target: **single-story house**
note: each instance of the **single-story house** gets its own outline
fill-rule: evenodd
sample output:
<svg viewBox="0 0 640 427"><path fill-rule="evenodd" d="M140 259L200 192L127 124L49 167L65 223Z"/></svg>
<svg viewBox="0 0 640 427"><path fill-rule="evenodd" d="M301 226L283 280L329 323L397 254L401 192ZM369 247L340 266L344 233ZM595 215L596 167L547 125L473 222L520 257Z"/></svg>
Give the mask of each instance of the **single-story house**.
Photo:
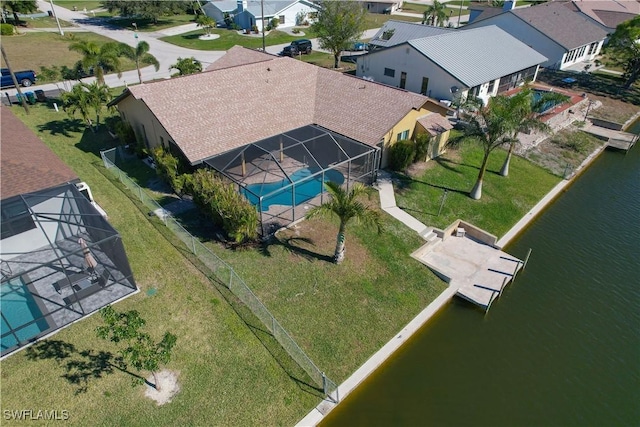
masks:
<svg viewBox="0 0 640 427"><path fill-rule="evenodd" d="M433 112L445 115L449 110L447 106L427 96L400 90L394 87L362 79L286 57L280 57L237 46L229 50L219 61L225 68L218 68L215 62L203 73L129 87L109 105L116 105L123 119L132 125L137 134L149 148L160 146L176 148L192 166L200 166L205 159L274 135L311 124L316 125L380 150L380 167L386 167L385 149L399 139L413 138L418 118Z"/></svg>
<svg viewBox="0 0 640 427"><path fill-rule="evenodd" d="M48 335L105 306L137 292L137 288L119 235L76 186L80 181L77 175L13 114L10 108L2 106L0 110L2 133L0 179L1 209L0 264L1 279L0 312L2 319L1 353L3 357Z"/></svg>
<svg viewBox="0 0 640 427"><path fill-rule="evenodd" d="M547 59L541 66L561 70L582 62L593 60L599 54L608 33L589 18L568 8L565 2L552 1L528 7L510 9L497 14L481 14L472 22L462 27L463 31L488 26L497 26L522 42L544 55Z"/></svg>
<svg viewBox="0 0 640 427"><path fill-rule="evenodd" d="M371 50L383 49L407 42L407 41L451 32L455 30L448 28L425 25L415 22L392 20L385 22L375 35L371 39L368 43Z"/></svg>
<svg viewBox="0 0 640 427"><path fill-rule="evenodd" d="M264 1L258 0L210 0L203 5L203 9L206 15L216 20L216 22L224 22L225 14L229 14L235 24L242 29L252 29L255 25L261 32L262 28L262 18L264 13L265 28L273 18L278 19L278 27L285 28L301 25L305 21L310 21L309 13L317 12L318 8L316 4L310 0L268 0Z"/></svg>
<svg viewBox="0 0 640 427"><path fill-rule="evenodd" d="M217 68L215 63L206 72L143 85L131 86L111 104L116 106L124 120L131 124L139 139L150 148L162 146L180 156L192 167L210 167L227 178L253 203L260 206L263 226L268 220L291 221L304 215L304 211L296 211L301 203L309 200L297 191L291 191L284 202L266 197L263 191L265 183L287 183L276 186L278 190L302 180L338 176L341 183L372 182L379 167L386 167L389 147L399 140L414 138L419 132L434 134L439 149L433 150L430 157L438 156L444 149L449 133L448 128L418 124L421 118L433 113L447 114L448 107L428 97L330 70L287 57L279 57L236 46L228 51L220 60L224 68ZM310 199L323 192L321 184L310 196ZM290 210L285 213L277 210L286 205Z"/></svg>
<svg viewBox="0 0 640 427"><path fill-rule="evenodd" d="M357 61L357 75L413 92L420 93L439 100L454 102L470 95L480 98L486 103L490 97L518 86L528 80L535 81L539 67L547 58L502 30L495 25L471 30L455 31L408 41L402 44L360 56Z"/></svg>
<svg viewBox="0 0 640 427"><path fill-rule="evenodd" d="M395 12L402 7L403 0L394 1L392 0L358 0L362 5L363 8L367 10L367 12L371 13L386 14L390 14Z"/></svg>

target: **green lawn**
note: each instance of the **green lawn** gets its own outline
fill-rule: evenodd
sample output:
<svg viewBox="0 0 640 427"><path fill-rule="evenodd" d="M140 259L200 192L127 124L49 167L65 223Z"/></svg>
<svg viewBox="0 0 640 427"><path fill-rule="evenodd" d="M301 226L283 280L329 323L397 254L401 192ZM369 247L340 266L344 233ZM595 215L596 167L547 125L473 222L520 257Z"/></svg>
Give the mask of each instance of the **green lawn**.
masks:
<svg viewBox="0 0 640 427"><path fill-rule="evenodd" d="M459 149L449 148L445 155L429 162L426 169L421 175L412 178L402 175L396 196L397 204L423 223L441 228L446 227L459 218L469 222L499 237L503 235L532 207L559 182L560 178L521 158L514 156L511 161L509 177L502 177L498 173L506 156L505 150L497 149L492 153L485 176L481 201L472 200L468 195L476 180L482 158L482 150L475 144L468 142L461 145ZM443 209L438 217L438 211L446 188L447 194Z"/></svg>
<svg viewBox="0 0 640 427"><path fill-rule="evenodd" d="M365 21L365 29L373 29L380 28L383 24L389 20L396 20L412 22L421 22L423 18L419 17L411 17L399 15L379 14L367 13Z"/></svg>
<svg viewBox="0 0 640 427"><path fill-rule="evenodd" d="M170 404L160 407L144 397L142 386L131 387L131 376L117 370L110 371L95 357L101 350L115 355L115 347L96 338L94 330L101 321L98 315L70 326L36 348L35 352L21 351L2 362L2 380L0 386L3 410L54 409L69 411L71 425L221 425L292 425L318 402L317 394L292 378L306 379L288 365L286 361L265 343L257 330L247 327L247 316L241 317L214 286L157 230L146 209L139 209L132 201L129 193L113 181L109 172L105 171L96 153L114 142L103 133L95 134L85 130L81 123L40 104L32 108L27 123L82 179L91 185L95 197L109 214L110 223L120 232L136 281L142 292L116 305L117 310L137 309L146 320L151 333L156 337L168 329L179 337L169 368L178 372L181 391ZM60 353L48 351L57 346L73 347L68 357L57 357ZM151 287L159 290L153 297L146 294ZM14 111L25 120L24 112L16 107ZM12 425L6 419L2 425Z"/></svg>
<svg viewBox="0 0 640 427"><path fill-rule="evenodd" d="M17 114L92 187L96 200L106 209L115 228L120 232L141 293L117 305L118 310L138 309L156 335L168 329L179 336L174 359L168 367L179 372L182 390L172 403L159 408L142 396L142 387L131 388L129 376L119 371L109 373L93 364L91 355L101 351L114 352L115 348L95 338L94 329L100 323L97 315L73 325L30 352L20 352L3 362L1 390L3 410L38 406L69 409L74 425L140 425L172 425L188 423L196 425L292 425L320 401L317 392L303 382L307 379L241 304L224 288L208 281L199 270L201 266L157 219L149 217L130 194L103 167L96 153L115 144L103 131L96 134L86 131L80 122L39 103L28 118L16 107ZM409 254L424 243L415 233L383 212L386 231L380 236L368 227L353 225L347 231L345 263L336 266L331 261L338 224L332 220L306 221L260 246L232 252L209 237L210 222L193 212L180 217L193 233L202 237L208 247L231 265L321 370L332 380L340 384L447 286ZM424 175L398 186L398 204L428 225L444 227L459 217L501 236L559 180L523 159L514 159L509 179L495 175L505 153L497 152L492 157L481 201L473 201L466 195L475 180L481 150L468 144L458 150L451 148L445 157L429 163ZM138 161L125 165L132 176L145 186L152 173ZM59 358L45 351L56 345L74 345L70 357ZM441 216L435 216L444 187L450 190ZM379 207L377 193L371 189L370 206ZM155 296L146 295L151 288L159 289Z"/></svg>
<svg viewBox="0 0 640 427"><path fill-rule="evenodd" d="M68 32L63 37L56 33L42 32L31 32L16 36L2 36L2 43L11 64L15 70L32 69L38 73L41 67L64 66L71 67L83 57L78 53L69 50L69 44L79 40L88 40L101 44L114 41L112 39L89 32L74 33ZM121 58L123 71L135 69L135 63L125 58ZM47 83L39 78L38 83ZM47 51L47 56L41 53ZM3 59L2 66L6 66Z"/></svg>
<svg viewBox="0 0 640 427"><path fill-rule="evenodd" d="M92 10L96 10L102 8L102 1L94 1L72 0L65 0L63 1L59 1L55 2L56 6L63 7L69 10L73 10L74 5L81 13L85 8L89 12Z"/></svg>
<svg viewBox="0 0 640 427"><path fill-rule="evenodd" d="M200 50L227 50L236 45L254 49L262 47L262 35L241 35L236 30L216 29L211 32L220 36L220 37L214 40L200 40L198 37L204 34L204 30L198 30L178 35L164 37L160 40L183 47ZM281 31L274 30L265 36L265 43L267 46L289 43L304 36L297 35L293 36ZM309 34L306 28L304 37L309 38L314 37Z"/></svg>

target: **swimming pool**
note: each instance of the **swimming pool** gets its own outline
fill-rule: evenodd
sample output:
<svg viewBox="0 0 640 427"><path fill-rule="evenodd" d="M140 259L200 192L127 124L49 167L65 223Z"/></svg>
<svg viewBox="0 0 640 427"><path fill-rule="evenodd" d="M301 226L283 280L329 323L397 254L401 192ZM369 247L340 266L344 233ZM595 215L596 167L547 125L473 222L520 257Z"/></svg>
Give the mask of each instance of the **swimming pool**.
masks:
<svg viewBox="0 0 640 427"><path fill-rule="evenodd" d="M29 290L26 284L20 276L0 285L0 311L2 315L0 328L1 332L1 343L2 355L7 350L15 346L36 336L49 329L49 324L42 316L43 314ZM10 333L13 328L14 332Z"/></svg>
<svg viewBox="0 0 640 427"><path fill-rule="evenodd" d="M550 100L541 105L536 112L541 114L546 112L552 109L556 106L562 103L559 102ZM534 89L532 97L533 99L532 101L534 105L538 103L543 95L550 92L549 91L541 90Z"/></svg>
<svg viewBox="0 0 640 427"><path fill-rule="evenodd" d="M323 181L321 173L312 177L312 175L321 171L319 169L307 168L303 168L293 173L290 177L291 181L284 179L280 181L268 183L251 184L242 189L242 193L253 205L259 206L260 196L269 196L262 199L262 211L267 211L271 205L279 205L292 206L293 202L293 192L295 187L295 204L298 205L314 198L323 191ZM327 170L324 174L324 182L329 181L339 184L344 183L344 176L339 171L333 170ZM271 196L268 195L280 189L284 189ZM292 181L296 185L290 185Z"/></svg>

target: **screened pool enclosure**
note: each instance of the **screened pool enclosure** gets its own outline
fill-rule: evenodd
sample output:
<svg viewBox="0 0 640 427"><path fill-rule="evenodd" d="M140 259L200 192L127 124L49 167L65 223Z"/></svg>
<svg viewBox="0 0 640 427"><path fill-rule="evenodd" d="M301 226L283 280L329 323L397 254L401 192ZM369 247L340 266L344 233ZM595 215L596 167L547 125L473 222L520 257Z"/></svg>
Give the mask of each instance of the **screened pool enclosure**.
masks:
<svg viewBox="0 0 640 427"><path fill-rule="evenodd" d="M227 152L207 159L203 162L215 170L238 187L238 191L257 207L261 222L261 234L266 235L303 217L309 208L323 203L325 195L324 182L330 181L343 185L348 189L354 182L371 183L375 178L379 156L379 149L356 141L315 125L307 125Z"/></svg>
<svg viewBox="0 0 640 427"><path fill-rule="evenodd" d="M0 287L1 349L4 356L85 316L138 291L119 234L72 183L2 200L2 236L0 248L1 272L2 278Z"/></svg>

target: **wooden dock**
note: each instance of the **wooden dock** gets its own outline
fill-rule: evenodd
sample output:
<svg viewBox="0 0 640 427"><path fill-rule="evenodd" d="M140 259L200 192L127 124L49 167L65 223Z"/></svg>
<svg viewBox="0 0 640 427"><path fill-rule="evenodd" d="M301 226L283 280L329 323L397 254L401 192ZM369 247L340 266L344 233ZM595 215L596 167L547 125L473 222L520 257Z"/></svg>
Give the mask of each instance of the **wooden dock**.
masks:
<svg viewBox="0 0 640 427"><path fill-rule="evenodd" d="M620 150L627 151L631 149L637 141L640 136L626 132L610 129L594 125L590 125L583 130L588 133L592 134L600 138L607 140L607 147Z"/></svg>

